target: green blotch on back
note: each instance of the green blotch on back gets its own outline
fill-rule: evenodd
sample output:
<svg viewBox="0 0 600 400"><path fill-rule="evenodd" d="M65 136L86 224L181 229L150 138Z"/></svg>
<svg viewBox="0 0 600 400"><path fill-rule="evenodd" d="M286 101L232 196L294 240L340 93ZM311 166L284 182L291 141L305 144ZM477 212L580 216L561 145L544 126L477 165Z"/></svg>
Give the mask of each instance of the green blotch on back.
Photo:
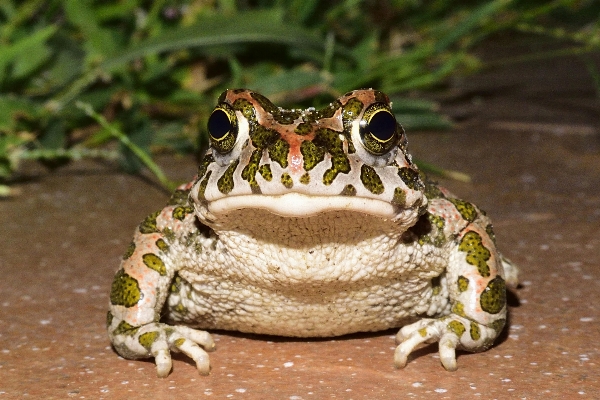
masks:
<svg viewBox="0 0 600 400"><path fill-rule="evenodd" d="M425 196L429 199L445 198L445 196L437 184L437 182L431 180L426 178L424 181L424 186L425 184L424 190Z"/></svg>
<svg viewBox="0 0 600 400"><path fill-rule="evenodd" d="M240 111L244 116L245 117L252 122L255 120L255 111L254 107L251 102L245 99L239 98L234 102L233 106L234 110Z"/></svg>
<svg viewBox="0 0 600 400"><path fill-rule="evenodd" d="M261 125L257 125L251 128L250 137L254 146L258 149L263 150L272 145L280 138L280 134L276 130L272 129L268 129Z"/></svg>
<svg viewBox="0 0 600 400"><path fill-rule="evenodd" d="M140 225L139 228L140 233L145 234L155 233L159 231L157 227L157 218L161 211L156 211L145 218Z"/></svg>
<svg viewBox="0 0 600 400"><path fill-rule="evenodd" d="M331 156L331 160L332 166L324 172L323 179L323 184L330 185L340 173L349 173L351 169L349 160L343 148L343 143L339 136L341 133L331 129L322 128L322 129L317 130L313 142L316 147L324 148Z"/></svg>
<svg viewBox="0 0 600 400"><path fill-rule="evenodd" d="M155 242L155 243L158 249L166 253L169 249L169 247L167 243L161 238Z"/></svg>
<svg viewBox="0 0 600 400"><path fill-rule="evenodd" d="M452 309L452 313L453 313L460 316L465 317L464 306L465 305L460 302L456 302L453 306Z"/></svg>
<svg viewBox="0 0 600 400"><path fill-rule="evenodd" d="M293 181L291 177L288 173L283 173L281 177L281 181L284 186L288 189L291 189L293 186Z"/></svg>
<svg viewBox="0 0 600 400"><path fill-rule="evenodd" d="M264 110L274 116L278 113L278 110L276 106L275 108L275 104L271 103L271 101L261 94L259 93L254 92L250 93L250 95L263 109Z"/></svg>
<svg viewBox="0 0 600 400"><path fill-rule="evenodd" d="M475 207L470 203L456 198L447 199L456 207L460 214L461 214L462 218L469 222L474 222L477 217L477 211Z"/></svg>
<svg viewBox="0 0 600 400"><path fill-rule="evenodd" d="M306 122L301 122L303 123L298 124L294 131L297 135L303 136L308 134L312 132L312 127L310 123Z"/></svg>
<svg viewBox="0 0 600 400"><path fill-rule="evenodd" d="M270 182L272 180L273 176L270 166L270 164L264 164L259 167L259 172L260 174L265 180Z"/></svg>
<svg viewBox="0 0 600 400"><path fill-rule="evenodd" d="M406 193L403 188L399 187L395 187L394 194L391 202L395 205L400 207L404 207L406 204Z"/></svg>
<svg viewBox="0 0 600 400"><path fill-rule="evenodd" d="M135 242L132 241L129 245L125 253L122 258L124 260L130 258L133 254L135 250L136 246L135 247Z"/></svg>
<svg viewBox="0 0 600 400"><path fill-rule="evenodd" d="M439 216L431 213L427 213L422 215L414 226L409 230L417 235L417 242L421 245L430 244L440 248L448 241L448 237L444 234L445 220Z"/></svg>
<svg viewBox="0 0 600 400"><path fill-rule="evenodd" d="M506 287L504 279L498 276L490 281L480 296L480 305L482 310L491 314L497 314L503 309L506 303Z"/></svg>
<svg viewBox="0 0 600 400"><path fill-rule="evenodd" d="M208 182L212 173L210 170L202 180L198 186L198 192L197 196L199 200L204 200L205 198L204 194L208 184Z"/></svg>
<svg viewBox="0 0 600 400"><path fill-rule="evenodd" d="M317 165L324 160L325 150L324 148L316 146L313 142L309 141L303 141L300 147L300 151L303 157L303 165L305 171L309 171L313 169Z"/></svg>
<svg viewBox="0 0 600 400"><path fill-rule="evenodd" d="M353 185L349 184L347 184L344 188L340 194L344 196L355 196L357 193L356 189Z"/></svg>
<svg viewBox="0 0 600 400"><path fill-rule="evenodd" d="M449 322L447 326L449 330L453 332L459 337L463 336L462 335L466 330L464 326L461 322L453 320Z"/></svg>
<svg viewBox="0 0 600 400"><path fill-rule="evenodd" d="M147 332L139 336L138 341L141 345L149 351L150 351L151 348L153 344L159 336L159 332L153 331L149 332Z"/></svg>
<svg viewBox="0 0 600 400"><path fill-rule="evenodd" d="M149 268L158 272L161 276L165 276L167 272L166 271L166 267L162 259L156 255L152 253L147 253L142 256L143 263Z"/></svg>
<svg viewBox="0 0 600 400"><path fill-rule="evenodd" d="M111 326L112 325L113 317L112 313L109 310L107 313L106 320L106 324L107 328Z"/></svg>
<svg viewBox="0 0 600 400"><path fill-rule="evenodd" d="M357 97L351 97L343 107L342 112L342 117L344 124L349 123L358 118L364 106L364 105Z"/></svg>
<svg viewBox="0 0 600 400"><path fill-rule="evenodd" d="M374 194L379 194L383 193L385 189L382 181L377 173L375 169L365 164L361 165L361 172L360 177L361 181L367 190Z"/></svg>
<svg viewBox="0 0 600 400"><path fill-rule="evenodd" d="M207 170L209 165L214 162L214 158L211 154L207 154L203 159L198 168L197 175L199 179L202 179L206 173Z"/></svg>
<svg viewBox="0 0 600 400"><path fill-rule="evenodd" d="M459 250L467 253L466 257L466 261L477 268L480 275L487 278L490 274L490 269L487 263L491 255L489 250L483 245L481 236L477 232L469 231L462 238L459 245Z"/></svg>
<svg viewBox="0 0 600 400"><path fill-rule="evenodd" d="M470 335L473 340L476 341L480 339L481 335L480 331L479 326L476 322L471 322L470 325Z"/></svg>
<svg viewBox="0 0 600 400"><path fill-rule="evenodd" d="M252 153L249 161L247 165L243 169L241 175L242 179L246 180L249 184L253 193L257 194L260 193L260 188L256 179L256 174L259 169L259 165L262 153L261 150L255 149Z"/></svg>
<svg viewBox="0 0 600 400"><path fill-rule="evenodd" d="M165 239L170 242L174 242L176 238L175 232L171 229L171 228L167 227L163 229L162 234Z"/></svg>
<svg viewBox="0 0 600 400"><path fill-rule="evenodd" d="M217 180L217 186L220 192L224 194L230 193L234 189L234 184L233 175L239 163L239 160L235 160L234 162L229 165L221 177Z"/></svg>
<svg viewBox="0 0 600 400"><path fill-rule="evenodd" d="M275 161L283 168L287 168L288 162L289 144L285 141L281 139L279 132L273 129L268 129L257 123L255 124L251 124L250 137L254 146L260 153L257 160L255 160L256 164L259 162L264 150L267 149L271 160Z"/></svg>
<svg viewBox="0 0 600 400"><path fill-rule="evenodd" d="M288 165L288 155L290 147L286 141L279 139L272 145L268 148L269 156L272 160L278 163L282 168L286 168Z"/></svg>
<svg viewBox="0 0 600 400"><path fill-rule="evenodd" d="M121 268L115 275L111 288L110 297L111 304L116 305L120 305L126 307L131 307L137 304L141 297L141 293L138 281L129 275Z"/></svg>
<svg viewBox="0 0 600 400"><path fill-rule="evenodd" d="M495 330L494 331L498 334L501 332L506 322L506 319L499 319L489 324L490 329L491 328Z"/></svg>
<svg viewBox="0 0 600 400"><path fill-rule="evenodd" d="M310 183L310 175L308 173L305 173L300 177L299 182L306 185Z"/></svg>
<svg viewBox="0 0 600 400"><path fill-rule="evenodd" d="M398 175L406 185L409 188L416 191L423 190L424 186L422 180L421 182L420 176L418 172L410 168L406 167L402 167L398 169Z"/></svg>
<svg viewBox="0 0 600 400"><path fill-rule="evenodd" d="M125 335L132 336L136 334L140 327L133 326L128 323L124 321L121 321L118 326L117 326L113 332L113 335Z"/></svg>
<svg viewBox="0 0 600 400"><path fill-rule="evenodd" d="M193 213L194 210L192 206L187 205L185 206L178 206L173 209L172 213L172 217L175 219L182 221L185 219L186 215Z"/></svg>
<svg viewBox="0 0 600 400"><path fill-rule="evenodd" d="M179 189L174 191L169 200L167 204L168 205L179 205L184 206L189 204L188 198L189 194L189 190L181 190Z"/></svg>
<svg viewBox="0 0 600 400"><path fill-rule="evenodd" d="M469 284L469 280L465 277L461 275L462 276L459 276L457 280L457 284L459 292L465 292L467 289Z"/></svg>
<svg viewBox="0 0 600 400"><path fill-rule="evenodd" d="M335 114L337 110L342 106L338 99L324 107L311 113L306 116L306 121L313 122L317 120L328 118L332 118Z"/></svg>

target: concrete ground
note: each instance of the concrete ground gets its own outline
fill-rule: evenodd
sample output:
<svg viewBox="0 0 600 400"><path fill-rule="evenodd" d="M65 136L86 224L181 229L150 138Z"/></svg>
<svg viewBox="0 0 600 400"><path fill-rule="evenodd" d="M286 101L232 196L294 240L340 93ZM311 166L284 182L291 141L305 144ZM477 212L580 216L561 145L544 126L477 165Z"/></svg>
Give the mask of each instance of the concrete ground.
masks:
<svg viewBox="0 0 600 400"><path fill-rule="evenodd" d="M216 332L217 352L211 353L212 371L209 377L199 376L188 358L176 356L172 373L165 379L157 379L152 361L125 361L112 350L105 334L105 317L111 280L136 225L148 214L164 204L168 196L147 181L117 172L114 167L91 162L80 162L51 173L34 166L26 166L21 195L0 202L0 399L33 398L55 399L198 398L265 399L471 399L510 399L600 398L600 103L584 65L578 59L562 59L509 67L456 82L454 99L445 101L444 109L459 121L455 129L445 132L409 133L410 150L418 159L470 174L472 183L444 182L453 192L483 207L493 219L500 250L521 267L521 286L509 294L510 325L492 349L480 354L459 353L457 372L445 372L439 362L436 344L417 351L403 370L393 369L394 331L356 335L328 340L301 340ZM181 180L193 177L196 168L192 159L164 158L160 159L170 176Z"/></svg>

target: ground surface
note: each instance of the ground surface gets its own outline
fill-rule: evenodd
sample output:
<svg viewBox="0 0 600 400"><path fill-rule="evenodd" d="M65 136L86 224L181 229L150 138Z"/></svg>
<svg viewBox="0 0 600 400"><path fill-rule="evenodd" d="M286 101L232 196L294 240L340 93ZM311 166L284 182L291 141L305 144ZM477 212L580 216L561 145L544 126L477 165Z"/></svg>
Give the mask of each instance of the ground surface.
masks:
<svg viewBox="0 0 600 400"><path fill-rule="evenodd" d="M25 398L123 399L128 398L342 399L454 398L509 399L598 398L600 383L600 104L582 62L564 59L513 66L456 82L455 100L445 102L445 110L460 121L453 131L409 134L410 149L419 159L471 174L473 183L445 182L452 191L486 209L494 222L500 250L521 267L521 287L510 295L510 327L491 350L478 354L460 354L456 373L442 370L435 345L417 351L404 370L393 369L393 331L325 340L291 340L220 332L215 334L218 350L210 355L213 368L209 377L201 377L187 358L176 356L173 372L167 379L157 379L151 361L127 361L117 356L108 343L104 327L110 282L134 229L143 217L166 202L166 194L139 178L123 175L113 168L91 163L78 163L52 174L36 169L27 169L30 179L21 184L22 195L0 202L0 371L0 399ZM162 159L172 177L183 179L193 176L196 167L191 159Z"/></svg>

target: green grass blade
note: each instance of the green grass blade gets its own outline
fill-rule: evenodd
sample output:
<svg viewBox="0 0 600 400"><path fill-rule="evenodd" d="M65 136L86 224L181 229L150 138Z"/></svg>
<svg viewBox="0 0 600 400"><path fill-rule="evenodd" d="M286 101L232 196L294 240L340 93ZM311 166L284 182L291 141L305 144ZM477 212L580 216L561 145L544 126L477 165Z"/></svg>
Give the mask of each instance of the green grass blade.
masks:
<svg viewBox="0 0 600 400"><path fill-rule="evenodd" d="M141 43L125 50L119 54L107 59L97 68L85 74L74 82L64 93L50 103L52 109L60 109L79 95L85 88L96 80L100 74L112 71L134 60L153 54L195 47L207 47L219 45L236 45L248 43L264 43L288 45L293 48L306 48L324 50L324 44L321 37L304 28L292 25L280 20L279 14L271 11L258 11L236 14L229 17L221 15L214 15L205 19L194 26L179 28Z"/></svg>
<svg viewBox="0 0 600 400"><path fill-rule="evenodd" d="M176 185L174 182L170 181L157 164L151 159L150 155L143 150L129 139L126 135L111 124L101 115L95 112L89 104L77 101L76 105L79 109L83 110L86 114L94 119L97 123L108 131L112 135L116 138L140 160L157 178L163 186L170 190L174 189Z"/></svg>
<svg viewBox="0 0 600 400"><path fill-rule="evenodd" d="M509 5L513 0L495 0L490 2L486 3L479 7L469 14L469 16L459 23L457 24L455 28L448 32L435 44L435 52L441 52L447 49L451 45L466 36L486 19L497 13L503 8Z"/></svg>

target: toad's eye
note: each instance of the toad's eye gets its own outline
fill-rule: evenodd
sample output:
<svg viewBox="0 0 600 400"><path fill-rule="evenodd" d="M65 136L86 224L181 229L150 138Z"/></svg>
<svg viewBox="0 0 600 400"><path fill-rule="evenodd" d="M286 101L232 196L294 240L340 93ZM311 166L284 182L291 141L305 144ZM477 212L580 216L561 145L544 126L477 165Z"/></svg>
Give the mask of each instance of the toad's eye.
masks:
<svg viewBox="0 0 600 400"><path fill-rule="evenodd" d="M238 124L235 112L228 104L223 103L216 107L209 118L208 123L209 138L212 147L222 154L227 153L233 149L238 135Z"/></svg>
<svg viewBox="0 0 600 400"><path fill-rule="evenodd" d="M376 103L367 108L360 123L360 136L366 150L376 155L381 155L389 151L393 146L397 144L398 134L399 127L393 114L387 105L380 103Z"/></svg>

